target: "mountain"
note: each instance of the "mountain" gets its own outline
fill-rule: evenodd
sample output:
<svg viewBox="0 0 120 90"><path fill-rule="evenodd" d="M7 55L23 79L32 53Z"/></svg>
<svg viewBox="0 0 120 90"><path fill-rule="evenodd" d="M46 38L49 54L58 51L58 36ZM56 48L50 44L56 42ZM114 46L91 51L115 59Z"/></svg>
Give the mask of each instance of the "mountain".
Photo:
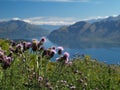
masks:
<svg viewBox="0 0 120 90"><path fill-rule="evenodd" d="M6 38L17 39L32 38L37 37L46 36L51 32L47 30L32 24L30 24L20 20L9 20L11 21L6 21L0 22L0 38Z"/></svg>
<svg viewBox="0 0 120 90"><path fill-rule="evenodd" d="M48 37L51 41L55 43L60 44L67 47L77 47L81 46L82 42L83 43L85 44L82 46L90 44L90 45L93 45L92 46L105 43L106 44L113 44L120 43L119 41L120 39L120 18L117 17L113 18L115 17L110 17L93 23L90 23L86 21L81 21L74 24L66 27L62 27L50 33Z"/></svg>
<svg viewBox="0 0 120 90"><path fill-rule="evenodd" d="M106 15L106 19L104 16L102 19L102 17L94 19L86 20L87 22L92 23L103 21L113 21L120 20L120 15L116 16L116 15L112 16L107 17Z"/></svg>

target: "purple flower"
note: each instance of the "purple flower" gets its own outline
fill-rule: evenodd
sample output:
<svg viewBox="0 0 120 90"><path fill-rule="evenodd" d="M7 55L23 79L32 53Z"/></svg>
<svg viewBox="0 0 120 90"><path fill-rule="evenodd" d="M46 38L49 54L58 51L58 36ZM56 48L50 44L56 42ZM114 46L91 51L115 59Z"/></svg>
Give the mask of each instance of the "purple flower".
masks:
<svg viewBox="0 0 120 90"><path fill-rule="evenodd" d="M56 52L53 48L52 50L51 48L49 57L52 58L56 53Z"/></svg>
<svg viewBox="0 0 120 90"><path fill-rule="evenodd" d="M15 52L15 50L11 45L9 48L10 52Z"/></svg>
<svg viewBox="0 0 120 90"><path fill-rule="evenodd" d="M2 68L4 69L8 69L6 68L10 67L10 65L12 61L12 57L10 57L4 56Z"/></svg>
<svg viewBox="0 0 120 90"><path fill-rule="evenodd" d="M52 51L55 55L56 53L57 52L53 49L51 49L51 53Z"/></svg>
<svg viewBox="0 0 120 90"><path fill-rule="evenodd" d="M58 49L58 54L61 55L63 50L64 50L64 48L60 46L61 47L56 48Z"/></svg>
<svg viewBox="0 0 120 90"><path fill-rule="evenodd" d="M56 59L57 62L64 62L62 63L67 64L69 60L69 56L70 56L68 52L65 52L64 55Z"/></svg>
<svg viewBox="0 0 120 90"><path fill-rule="evenodd" d="M68 58L70 57L68 56L70 56L68 52L64 52L64 56Z"/></svg>
<svg viewBox="0 0 120 90"><path fill-rule="evenodd" d="M44 42L46 42L46 38L44 37L42 37L38 44L38 48L42 45L43 45Z"/></svg>
<svg viewBox="0 0 120 90"><path fill-rule="evenodd" d="M11 42L10 40L11 46L16 46L16 41L15 43L12 39Z"/></svg>
<svg viewBox="0 0 120 90"><path fill-rule="evenodd" d="M4 53L0 51L0 62L1 64L4 58Z"/></svg>
<svg viewBox="0 0 120 90"><path fill-rule="evenodd" d="M0 51L0 56L3 56L4 54L4 52Z"/></svg>
<svg viewBox="0 0 120 90"><path fill-rule="evenodd" d="M12 57L5 56L4 59L5 60L9 62L13 61L12 60Z"/></svg>
<svg viewBox="0 0 120 90"><path fill-rule="evenodd" d="M32 42L32 50L35 51L38 49L38 40L37 39L33 39Z"/></svg>
<svg viewBox="0 0 120 90"><path fill-rule="evenodd" d="M22 53L23 51L23 44L21 43L17 44L16 47L15 52L18 53Z"/></svg>
<svg viewBox="0 0 120 90"><path fill-rule="evenodd" d="M40 41L44 43L45 41L46 43L46 38L44 37L42 37Z"/></svg>
<svg viewBox="0 0 120 90"><path fill-rule="evenodd" d="M31 49L29 48L33 45L32 44L31 42L27 42L25 45L26 49Z"/></svg>
<svg viewBox="0 0 120 90"><path fill-rule="evenodd" d="M56 50L56 47L54 46L52 46L51 49Z"/></svg>
<svg viewBox="0 0 120 90"><path fill-rule="evenodd" d="M39 76L38 78L38 82L42 82L43 81L43 77Z"/></svg>

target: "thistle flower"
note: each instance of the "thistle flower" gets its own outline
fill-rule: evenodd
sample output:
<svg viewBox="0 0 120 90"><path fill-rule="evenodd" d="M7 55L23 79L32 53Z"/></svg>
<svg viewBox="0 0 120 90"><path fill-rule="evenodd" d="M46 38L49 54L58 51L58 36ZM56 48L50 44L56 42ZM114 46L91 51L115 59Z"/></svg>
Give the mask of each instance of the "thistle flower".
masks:
<svg viewBox="0 0 120 90"><path fill-rule="evenodd" d="M38 48L42 45L43 45L44 42L46 42L46 38L44 37L43 36L38 44Z"/></svg>
<svg viewBox="0 0 120 90"><path fill-rule="evenodd" d="M65 52L64 55L66 58L70 58L68 57L70 56L68 52Z"/></svg>
<svg viewBox="0 0 120 90"><path fill-rule="evenodd" d="M27 51L26 50L30 49L31 45L32 46L31 42L23 42L23 51Z"/></svg>
<svg viewBox="0 0 120 90"><path fill-rule="evenodd" d="M56 53L56 52L53 48L52 50L51 48L49 57L52 58Z"/></svg>
<svg viewBox="0 0 120 90"><path fill-rule="evenodd" d="M46 50L44 50L42 54L42 58L43 57L48 55L48 51Z"/></svg>
<svg viewBox="0 0 120 90"><path fill-rule="evenodd" d="M83 83L84 81L85 80L81 79L77 81L80 83Z"/></svg>
<svg viewBox="0 0 120 90"><path fill-rule="evenodd" d="M13 52L16 50L11 46L9 46L9 50Z"/></svg>
<svg viewBox="0 0 120 90"><path fill-rule="evenodd" d="M32 50L35 51L38 49L38 40L37 39L33 39L32 42Z"/></svg>
<svg viewBox="0 0 120 90"><path fill-rule="evenodd" d="M63 56L63 57L65 61L65 63L68 63L69 59L68 59L70 55L69 54L68 52L65 52Z"/></svg>
<svg viewBox="0 0 120 90"><path fill-rule="evenodd" d="M52 46L51 49L56 50L56 47L54 46Z"/></svg>
<svg viewBox="0 0 120 90"><path fill-rule="evenodd" d="M70 89L71 90L75 90L77 88L75 86L71 86Z"/></svg>
<svg viewBox="0 0 120 90"><path fill-rule="evenodd" d="M0 62L1 64L4 58L4 53L0 51Z"/></svg>
<svg viewBox="0 0 120 90"><path fill-rule="evenodd" d="M65 52L64 55L58 58L56 58L56 61L59 62L64 62L62 63L67 64L69 60L69 56L70 56L68 52Z"/></svg>
<svg viewBox="0 0 120 90"><path fill-rule="evenodd" d="M0 51L0 56L3 56L4 54L4 52Z"/></svg>
<svg viewBox="0 0 120 90"><path fill-rule="evenodd" d="M22 43L20 43L16 45L16 47L15 52L18 53L22 53L23 51L23 47Z"/></svg>
<svg viewBox="0 0 120 90"><path fill-rule="evenodd" d="M11 42L10 40L11 46L16 46L16 41L15 43L12 39Z"/></svg>
<svg viewBox="0 0 120 90"><path fill-rule="evenodd" d="M26 44L26 48L29 49L31 49L29 48L33 45L32 44L31 42L27 42Z"/></svg>
<svg viewBox="0 0 120 90"><path fill-rule="evenodd" d="M2 50L0 46L0 55L4 55L6 51Z"/></svg>
<svg viewBox="0 0 120 90"><path fill-rule="evenodd" d="M39 76L38 78L38 82L42 82L43 81L43 77Z"/></svg>
<svg viewBox="0 0 120 90"><path fill-rule="evenodd" d="M61 47L56 48L58 49L58 54L61 55L63 50L64 50L64 48L60 46Z"/></svg>
<svg viewBox="0 0 120 90"><path fill-rule="evenodd" d="M10 65L12 61L12 57L10 57L4 56L2 68L6 70L9 66L10 68Z"/></svg>
<svg viewBox="0 0 120 90"><path fill-rule="evenodd" d="M53 87L51 86L50 85L49 90L53 90Z"/></svg>
<svg viewBox="0 0 120 90"><path fill-rule="evenodd" d="M46 42L46 38L44 37L42 37L41 40L41 42Z"/></svg>
<svg viewBox="0 0 120 90"><path fill-rule="evenodd" d="M45 86L49 88L51 85L48 81L45 85Z"/></svg>

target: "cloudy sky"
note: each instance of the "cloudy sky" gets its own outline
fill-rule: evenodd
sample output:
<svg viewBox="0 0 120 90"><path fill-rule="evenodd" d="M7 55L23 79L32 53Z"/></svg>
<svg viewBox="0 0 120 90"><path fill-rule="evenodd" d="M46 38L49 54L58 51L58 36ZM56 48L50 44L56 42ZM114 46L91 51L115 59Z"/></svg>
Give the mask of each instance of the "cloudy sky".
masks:
<svg viewBox="0 0 120 90"><path fill-rule="evenodd" d="M8 20L13 19L19 19L35 24L42 24L59 25L66 25L73 24L74 22L86 19L90 19L99 17L103 17L115 15L119 15L120 13L120 0L0 0L0 21Z"/></svg>

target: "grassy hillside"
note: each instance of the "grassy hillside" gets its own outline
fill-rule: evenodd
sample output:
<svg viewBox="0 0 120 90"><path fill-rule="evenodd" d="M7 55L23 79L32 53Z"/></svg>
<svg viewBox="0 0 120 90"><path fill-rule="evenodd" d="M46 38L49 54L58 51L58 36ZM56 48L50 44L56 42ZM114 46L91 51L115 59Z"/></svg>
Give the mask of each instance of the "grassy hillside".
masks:
<svg viewBox="0 0 120 90"><path fill-rule="evenodd" d="M15 44L13 41L5 40L0 40L0 48L1 46L0 55L0 90L119 90L120 88L120 66L118 65L107 65L103 63L101 63L95 60L91 60L90 56L82 55L73 59L69 59L69 57L68 53L61 54L59 50L63 51L59 47L58 49L52 48L54 47L47 49L43 49L44 41L44 39L40 39L42 40L36 43L36 40L33 40L32 44L30 48L32 49L31 51L28 49L22 49L17 47L17 45L21 43L21 42ZM60 54L56 62L52 62L51 63L50 58L51 60L55 53L55 50L52 54L53 49L56 50L56 54ZM2 56L11 57L11 60L2 58ZM35 49L35 45L40 45L40 46Z"/></svg>

